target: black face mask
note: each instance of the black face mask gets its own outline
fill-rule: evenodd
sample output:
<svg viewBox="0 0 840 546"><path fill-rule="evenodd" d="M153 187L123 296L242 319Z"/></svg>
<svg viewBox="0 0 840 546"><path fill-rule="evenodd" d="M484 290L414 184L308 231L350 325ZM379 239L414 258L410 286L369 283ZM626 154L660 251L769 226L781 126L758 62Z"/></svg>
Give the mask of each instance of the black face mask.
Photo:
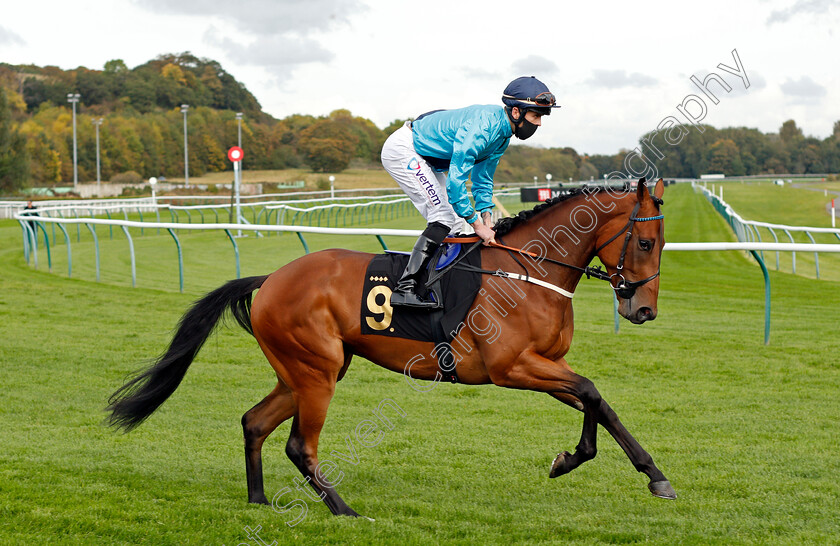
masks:
<svg viewBox="0 0 840 546"><path fill-rule="evenodd" d="M516 137L522 140L528 139L530 137L536 132L538 126L530 122L525 118L524 112L521 117L521 121L515 125L514 134Z"/></svg>

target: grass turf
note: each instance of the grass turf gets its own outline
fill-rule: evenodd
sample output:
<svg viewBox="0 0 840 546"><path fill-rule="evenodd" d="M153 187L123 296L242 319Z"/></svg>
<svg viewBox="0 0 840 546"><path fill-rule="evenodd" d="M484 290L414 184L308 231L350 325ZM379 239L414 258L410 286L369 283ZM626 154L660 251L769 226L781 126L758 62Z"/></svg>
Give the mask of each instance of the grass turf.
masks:
<svg viewBox="0 0 840 546"><path fill-rule="evenodd" d="M577 371L591 379L672 482L680 497L672 502L653 498L618 446L601 430L598 457L568 475L549 481L548 468L555 453L575 446L580 433L581 415L544 395L496 388L442 385L427 394L411 390L402 378L357 358L338 388L320 441L322 457L334 450L346 452L346 439L385 397L405 410L375 448L357 447L358 464L339 462L344 477L338 491L353 508L377 521L331 517L325 507L308 499L306 517L293 528L285 524L294 514L246 504L240 415L273 388L272 372L253 340L242 331L222 329L208 342L179 389L145 425L125 436L101 426L107 398L129 372L165 348L172 328L192 299L233 275L230 244L220 236L191 235L185 243L187 294L178 294L171 267L175 250L167 237L148 236L150 262L140 275L141 289L126 288L127 271L115 252L102 248L103 282L94 284L88 259L74 253L74 279L31 269L23 263L19 226L3 221L0 227L2 401L0 409L0 543L103 544L255 544L244 529L261 526L260 537L268 543L592 543L792 544L833 542L840 536L838 426L840 284L772 272L773 322L771 346L763 346L763 287L758 267L739 253L666 253L663 258L659 319L638 328L623 321L620 334L613 334L611 296L601 283L581 281L576 297L576 338L567 359ZM728 228L705 201L683 185L666 192L667 237L669 241L730 240ZM247 242L256 248L243 251L243 275L267 272L301 253L299 241L286 236ZM283 453L288 421L267 440L264 453L267 495L294 487L298 473ZM375 250L373 237L309 242L314 247L337 245Z"/></svg>

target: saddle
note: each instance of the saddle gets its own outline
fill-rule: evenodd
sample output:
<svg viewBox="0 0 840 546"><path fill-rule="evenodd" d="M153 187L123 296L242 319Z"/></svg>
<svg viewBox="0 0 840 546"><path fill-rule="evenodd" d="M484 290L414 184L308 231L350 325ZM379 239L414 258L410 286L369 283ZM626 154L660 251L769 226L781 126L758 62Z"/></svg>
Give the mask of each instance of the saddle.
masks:
<svg viewBox="0 0 840 546"><path fill-rule="evenodd" d="M454 339L458 327L465 318L480 288L481 275L478 271L481 259L475 244L444 243L432 260L420 284L442 301L442 307L434 310L390 306L390 297L408 261L409 253L391 252L375 256L366 271L360 308L361 334L395 337L436 343L449 343ZM456 382L457 376L452 368L440 363L445 379ZM458 268L458 264L464 264L464 269ZM452 369L448 375L446 369Z"/></svg>

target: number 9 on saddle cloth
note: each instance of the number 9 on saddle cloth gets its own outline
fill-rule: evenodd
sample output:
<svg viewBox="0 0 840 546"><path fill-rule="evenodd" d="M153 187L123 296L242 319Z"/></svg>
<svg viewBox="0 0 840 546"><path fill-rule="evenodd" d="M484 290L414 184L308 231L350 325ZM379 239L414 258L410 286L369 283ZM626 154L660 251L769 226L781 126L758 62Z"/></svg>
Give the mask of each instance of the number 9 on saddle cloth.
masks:
<svg viewBox="0 0 840 546"><path fill-rule="evenodd" d="M432 271L431 265L419 284L432 292L429 297L440 298L443 307L435 309L420 309L408 307L391 307L390 297L408 261L408 254L390 253L375 256L368 266L364 279L363 294L361 304L361 333L369 335L380 335L439 343L451 341L458 326L465 318L480 288L481 274L476 271L480 266L480 251L471 244L443 244L430 263L435 265L431 286L426 286ZM460 269L461 264L472 270Z"/></svg>

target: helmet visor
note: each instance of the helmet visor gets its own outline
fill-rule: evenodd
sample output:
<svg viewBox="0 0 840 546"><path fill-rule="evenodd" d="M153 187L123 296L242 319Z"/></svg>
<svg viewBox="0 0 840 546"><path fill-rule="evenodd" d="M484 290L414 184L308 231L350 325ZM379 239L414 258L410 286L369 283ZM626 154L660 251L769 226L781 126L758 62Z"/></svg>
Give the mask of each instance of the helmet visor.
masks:
<svg viewBox="0 0 840 546"><path fill-rule="evenodd" d="M522 98L509 95L503 95L503 98L509 98L520 102L537 106L550 107L556 107L556 99L552 92L545 91L533 98L528 97Z"/></svg>

